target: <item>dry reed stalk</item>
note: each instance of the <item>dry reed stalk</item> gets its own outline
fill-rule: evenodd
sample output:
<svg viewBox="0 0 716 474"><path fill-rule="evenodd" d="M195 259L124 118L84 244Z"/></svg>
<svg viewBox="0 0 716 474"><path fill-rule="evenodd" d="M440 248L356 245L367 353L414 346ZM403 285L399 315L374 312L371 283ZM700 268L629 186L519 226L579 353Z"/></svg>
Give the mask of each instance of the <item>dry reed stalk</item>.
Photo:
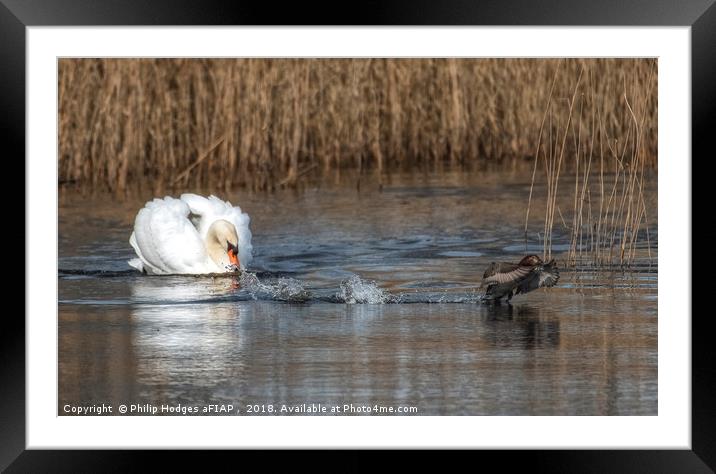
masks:
<svg viewBox="0 0 716 474"><path fill-rule="evenodd" d="M177 176L172 182L173 185L181 181L184 181L189 174L194 168L200 164L220 145L226 140L223 136L218 139L204 152L199 156L197 160L180 173Z"/></svg>
<svg viewBox="0 0 716 474"><path fill-rule="evenodd" d="M561 60L559 61L555 69L545 109L540 125L537 141L536 150L534 154L534 163L531 181L526 214L524 231L525 237L525 246L527 249L527 231L535 180L537 167L539 160L539 151L542 144L542 136L547 115L550 108L554 90L555 83L558 76L559 68L561 64Z"/></svg>
<svg viewBox="0 0 716 474"><path fill-rule="evenodd" d="M314 173L351 168L375 171L377 180L389 171L420 166L439 167L443 162L457 165L536 156L535 145L557 131L543 129L547 123L566 124L568 110L555 106L545 123L545 103L554 103L549 94L563 96L582 67L600 79L592 85L593 95L603 99L599 110L606 133L613 137L625 137L630 124L624 120L624 106L612 92L622 87L621 77L633 78L628 88L642 91L639 108L641 159L648 170L656 165L656 90L648 87L654 64L638 59L553 60L549 59L149 59L63 59L59 60L59 178L85 186L123 189L129 182L170 183L208 148L218 135L227 137L211 157L192 170L186 184L269 189L284 181L287 186L297 184L300 172L315 163ZM591 140L591 131L585 121L582 140ZM563 153L573 154L572 142ZM554 73L557 63L562 73Z"/></svg>
<svg viewBox="0 0 716 474"><path fill-rule="evenodd" d="M657 136L646 119L654 105L655 61L651 60L647 62L650 73L646 76L623 74L620 94L621 109L604 112L612 99L604 94L605 90L595 78L599 69L581 61L583 70L588 71L589 80L581 84L581 72L563 108L560 100L548 101L537 136L536 161L544 156L545 214L543 224L543 257L551 258L555 236L554 221L557 213L566 231L563 237L569 240L566 260L568 265L577 268L619 265L628 269L639 257L638 249L643 230L646 235L646 249L650 265L652 256L645 196L646 170L656 158L651 152L651 140ZM564 165L574 173L574 185L562 192L559 185ZM525 238L528 234L530 209L532 205L537 166L535 161L525 221ZM569 198L572 213L569 227L558 203ZM593 212L593 192L598 196L597 209ZM606 123L605 117L618 123L618 127ZM595 152L599 154L596 170L593 165ZM623 135L612 136L613 130L623 130ZM580 90L579 103L576 111L577 97ZM547 133L543 130L545 122L548 127ZM546 142L541 137L547 134Z"/></svg>
<svg viewBox="0 0 716 474"><path fill-rule="evenodd" d="M561 144L559 147L559 155L555 155L556 159L556 164L552 169L556 166L556 170L552 175L548 177L552 183L551 201L548 206L545 219L546 221L545 225L547 230L545 234L546 236L545 241L547 246L546 259L551 259L552 233L554 222L554 213L556 205L557 194L561 169L569 130L571 121L574 104L583 72L583 68L579 74L572 96L572 98L569 102L567 121L564 131Z"/></svg>

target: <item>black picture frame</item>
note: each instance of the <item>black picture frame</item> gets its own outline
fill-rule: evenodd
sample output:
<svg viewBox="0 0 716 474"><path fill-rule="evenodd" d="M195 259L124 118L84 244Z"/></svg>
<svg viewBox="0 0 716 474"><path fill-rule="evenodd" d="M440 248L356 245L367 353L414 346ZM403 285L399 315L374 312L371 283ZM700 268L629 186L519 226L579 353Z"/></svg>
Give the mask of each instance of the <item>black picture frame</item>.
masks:
<svg viewBox="0 0 716 474"><path fill-rule="evenodd" d="M26 26L183 25L534 25L557 26L691 26L692 108L692 155L707 159L712 155L710 138L716 103L716 7L713 0L612 0L595 2L587 0L524 0L471 2L467 0L420 1L366 1L352 8L337 8L334 2L295 2L280 6L269 2L178 0L0 0L0 128L6 159L21 163L25 153L25 86ZM532 470L555 472L711 472L716 469L716 428L714 351L707 326L710 318L692 318L692 450L620 450L480 451L480 455L507 468L525 461ZM26 450L25 387L25 324L19 313L7 312L3 322L0 367L0 469L9 472L59 472L127 471L141 461L130 451L54 451ZM344 467L361 467L352 454L342 460ZM691 301L684 304L684 314L671 316L691 317ZM713 237L713 231L693 235L695 240ZM186 453L172 452L171 456L182 463ZM26 176L23 165L14 176ZM314 467L309 457L299 455L296 460L304 459Z"/></svg>

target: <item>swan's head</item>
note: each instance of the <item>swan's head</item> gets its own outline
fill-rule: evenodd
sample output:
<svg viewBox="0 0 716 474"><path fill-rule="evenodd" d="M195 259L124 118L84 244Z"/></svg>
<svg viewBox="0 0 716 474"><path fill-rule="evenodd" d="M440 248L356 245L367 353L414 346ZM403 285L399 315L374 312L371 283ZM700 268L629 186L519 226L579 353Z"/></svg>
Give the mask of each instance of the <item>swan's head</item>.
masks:
<svg viewBox="0 0 716 474"><path fill-rule="evenodd" d="M226 220L221 219L214 222L210 227L207 236L207 249L210 256L219 267L229 270L236 270L240 268L239 253L239 240L236 228L233 224Z"/></svg>

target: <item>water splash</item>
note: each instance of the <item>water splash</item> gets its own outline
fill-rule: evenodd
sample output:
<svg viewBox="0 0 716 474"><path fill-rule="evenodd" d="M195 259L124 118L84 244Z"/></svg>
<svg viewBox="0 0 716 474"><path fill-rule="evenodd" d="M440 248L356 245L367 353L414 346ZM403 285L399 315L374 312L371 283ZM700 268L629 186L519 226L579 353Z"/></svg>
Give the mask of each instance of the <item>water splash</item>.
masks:
<svg viewBox="0 0 716 474"><path fill-rule="evenodd" d="M396 298L379 288L375 281L361 279L359 276L355 275L341 282L338 294L335 296L339 301L348 304L381 304L397 302Z"/></svg>
<svg viewBox="0 0 716 474"><path fill-rule="evenodd" d="M300 302L308 301L311 297L310 293L299 280L291 278L279 278L274 288L273 298L283 301Z"/></svg>
<svg viewBox="0 0 716 474"><path fill-rule="evenodd" d="M266 299L290 302L304 302L311 299L311 294L300 281L292 278L280 278L274 283L265 283L259 280L258 276L254 273L248 272L242 272L239 280L241 288L249 292L253 299Z"/></svg>

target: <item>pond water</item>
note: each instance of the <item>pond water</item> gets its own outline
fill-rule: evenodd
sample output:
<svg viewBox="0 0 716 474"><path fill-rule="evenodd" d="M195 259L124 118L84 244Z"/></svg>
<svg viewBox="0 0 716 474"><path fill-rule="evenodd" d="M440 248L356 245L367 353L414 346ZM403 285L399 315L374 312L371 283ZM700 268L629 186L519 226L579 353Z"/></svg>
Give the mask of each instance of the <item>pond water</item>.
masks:
<svg viewBox="0 0 716 474"><path fill-rule="evenodd" d="M390 414L387 408L410 407L416 415L657 415L657 250L656 189L647 189L652 259L640 259L632 272L576 273L563 268L558 286L514 297L512 304L490 305L479 302L481 276L490 261L518 261L525 254L524 217L530 185L530 172L482 172L397 175L385 180L382 186L349 186L343 182L268 193L215 193L241 207L252 218L254 261L242 276L144 276L132 270L125 261L134 256L128 241L136 211L154 195L140 192L133 197L85 196L63 190L59 205L59 378L58 415L64 415L64 405L112 404L197 407L227 403L244 415L258 404L258 414L295 413L307 404L348 407L342 414ZM545 185L537 184L532 209L536 230L544 213ZM556 229L553 251L558 259L569 246L567 231ZM528 251L541 254L541 244L530 230Z"/></svg>

